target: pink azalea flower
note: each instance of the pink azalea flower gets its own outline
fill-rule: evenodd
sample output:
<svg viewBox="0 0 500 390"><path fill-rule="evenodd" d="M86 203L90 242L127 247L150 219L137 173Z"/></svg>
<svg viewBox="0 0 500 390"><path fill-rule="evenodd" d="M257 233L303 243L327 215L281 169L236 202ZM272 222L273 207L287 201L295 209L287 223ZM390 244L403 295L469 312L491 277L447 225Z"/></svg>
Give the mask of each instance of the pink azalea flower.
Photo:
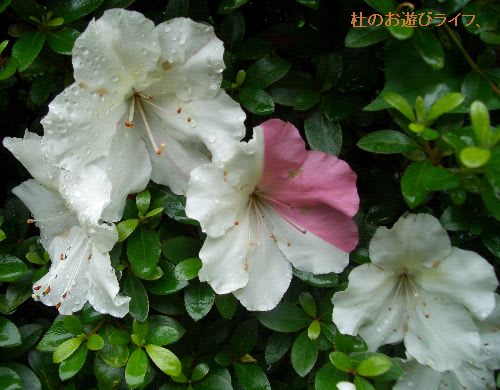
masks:
<svg viewBox="0 0 500 390"><path fill-rule="evenodd" d="M200 280L208 282L217 293L224 294L232 292L248 310L270 310L276 306L288 288L292 277L292 265L300 270L319 274L342 271L348 263L348 253L356 247L358 240L357 228L352 218L358 210L359 200L355 184L356 176L347 163L334 156L316 151L306 151L305 144L298 131L292 124L275 119L266 122L254 129L254 137L250 142L238 144L239 151L228 162L206 164L194 169L188 186L186 212L188 216L199 221L207 237L200 254L203 265L199 273Z"/></svg>

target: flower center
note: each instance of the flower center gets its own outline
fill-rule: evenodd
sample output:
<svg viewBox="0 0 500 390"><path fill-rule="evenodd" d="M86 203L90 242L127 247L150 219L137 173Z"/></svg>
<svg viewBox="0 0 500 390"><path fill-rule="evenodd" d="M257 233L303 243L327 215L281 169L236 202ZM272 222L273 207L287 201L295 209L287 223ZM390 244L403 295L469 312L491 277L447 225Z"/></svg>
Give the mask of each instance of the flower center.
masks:
<svg viewBox="0 0 500 390"><path fill-rule="evenodd" d="M153 99L153 96L144 95L140 92L135 92L132 96L130 102L130 106L128 119L125 123L125 125L128 129L134 127L134 120L135 106L137 105L141 118L144 124L145 129L152 146L155 152L158 156L162 154L166 148L166 145L163 143L158 146L158 144L155 139L152 131L147 119L142 103L142 101L148 102Z"/></svg>

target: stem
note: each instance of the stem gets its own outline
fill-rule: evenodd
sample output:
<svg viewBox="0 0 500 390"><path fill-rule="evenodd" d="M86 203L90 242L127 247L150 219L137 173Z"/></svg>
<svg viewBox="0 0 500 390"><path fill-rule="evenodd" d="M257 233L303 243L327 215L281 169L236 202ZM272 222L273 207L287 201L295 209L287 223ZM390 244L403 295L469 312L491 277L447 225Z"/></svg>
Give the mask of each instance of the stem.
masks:
<svg viewBox="0 0 500 390"><path fill-rule="evenodd" d="M474 61L467 52L453 32L450 27L446 24L444 24L445 29L468 63L473 70L484 78L490 85L492 89L496 94L500 96L500 88L493 82L489 78L480 68Z"/></svg>
<svg viewBox="0 0 500 390"><path fill-rule="evenodd" d="M97 333L103 325L104 324L106 320L104 319L100 321L92 331L91 333L86 336L89 337L92 335Z"/></svg>

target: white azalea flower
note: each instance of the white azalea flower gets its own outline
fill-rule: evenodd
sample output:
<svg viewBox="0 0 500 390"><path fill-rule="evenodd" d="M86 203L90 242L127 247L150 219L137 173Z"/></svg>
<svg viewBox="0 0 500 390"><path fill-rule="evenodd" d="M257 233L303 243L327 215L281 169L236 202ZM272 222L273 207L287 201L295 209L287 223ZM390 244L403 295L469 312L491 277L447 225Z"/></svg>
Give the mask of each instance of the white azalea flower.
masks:
<svg viewBox="0 0 500 390"><path fill-rule="evenodd" d="M200 252L203 265L199 273L200 281L207 281L218 294L233 293L248 310L269 310L276 306L289 286L292 276L292 265L301 270L316 273L341 272L348 263L348 253L358 244L357 228L351 217L357 212L359 200L355 186L356 176L345 162L325 153L308 151L297 129L290 124L277 120L271 120L254 129L254 137L248 144L241 143L236 154L224 164L211 163L196 168L192 171L187 193L186 214L190 217L198 220L208 236Z"/></svg>
<svg viewBox="0 0 500 390"><path fill-rule="evenodd" d="M108 221L120 220L127 194L141 191L150 180L169 186L177 194L184 194L191 169L210 160L223 160L232 154L235 145L244 135L244 114L239 105L220 89L223 67L223 43L214 35L213 28L185 18L176 18L156 26L140 13L119 9L106 11L100 19L91 22L85 31L76 40L73 51L73 60L75 83L62 92L49 106L49 112L42 122L45 130L43 142L45 154L58 166L70 172L71 176L63 180L61 192L67 200L79 198L80 184L92 175L80 172L88 165L95 166L108 176L110 185L98 179L91 185L99 192L101 185L110 186L110 194L102 218Z"/></svg>
<svg viewBox="0 0 500 390"><path fill-rule="evenodd" d="M399 379L394 388L396 390L462 390L466 389L473 390L492 390L496 389L494 370L500 368L500 314L499 297L497 294L496 298L497 304L494 311L486 320L477 322L481 341L480 353L476 361L465 363L455 369L450 371L438 372L427 366L422 365L411 358L401 364L405 374Z"/></svg>
<svg viewBox="0 0 500 390"><path fill-rule="evenodd" d="M87 301L98 311L122 318L128 311L130 298L119 295L119 285L108 253L117 241L117 233L114 225L101 224L91 225L80 223L76 214L69 209L57 190L60 169L49 165L41 156L40 137L35 134L26 132L24 139L5 138L3 143L35 178L26 181L13 189L13 193L21 199L31 211L34 217L33 221L40 229L41 243L50 255L52 262L49 272L33 285L34 298L41 300L44 304L57 307L60 313L67 314L80 310Z"/></svg>
<svg viewBox="0 0 500 390"><path fill-rule="evenodd" d="M408 353L420 363L427 365L438 371L454 369L464 362L477 360L480 344L478 329L472 318L485 319L495 308L494 292L498 284L493 268L487 261L474 252L452 247L446 231L435 217L425 214L402 216L392 229L382 227L377 230L370 244L369 251L372 264L364 264L351 271L347 290L334 294L333 321L342 333L362 336L373 351L381 345L404 341Z"/></svg>

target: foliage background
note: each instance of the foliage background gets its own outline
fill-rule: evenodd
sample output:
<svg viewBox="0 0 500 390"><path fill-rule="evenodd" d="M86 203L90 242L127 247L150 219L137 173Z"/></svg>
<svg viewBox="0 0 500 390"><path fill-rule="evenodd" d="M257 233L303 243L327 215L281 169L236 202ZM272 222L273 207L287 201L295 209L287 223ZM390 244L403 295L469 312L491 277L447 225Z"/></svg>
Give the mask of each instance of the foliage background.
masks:
<svg viewBox="0 0 500 390"><path fill-rule="evenodd" d="M342 1L312 0L154 0L63 0L59 1L1 0L0 9L1 42L0 63L0 131L3 136L22 137L25 129L42 134L40 119L47 113L49 101L72 81L71 45L90 19L116 6L140 11L157 23L180 15L211 24L226 46L223 88L246 109L248 130L271 116L291 121L300 129L311 148L341 156L357 171L361 206L357 219L362 240L351 256L351 266L341 275L316 276L298 272L279 308L267 313L249 313L231 296L216 297L210 287L197 281L198 251L204 238L198 226L183 215L183 199L154 184L148 191L130 199L123 219L140 221L121 224L124 241L113 250L112 261L122 275L121 286L132 297L131 314L122 320L96 314L90 307L75 316L57 316L57 311L30 300L32 283L46 271L48 258L36 240L37 230L25 223L30 213L9 191L30 176L5 148L0 148L2 183L0 201L5 239L0 244L0 389L49 389L128 388L127 383L154 389L269 389L335 389L335 381L354 377L329 359L333 351L350 353L356 364L367 356L352 354L364 350L362 339L339 335L331 321L331 298L334 292L345 288L351 267L369 261L367 245L378 225L391 226L405 211L428 212L438 217L451 236L453 245L478 252L498 269L500 254L500 151L498 122L500 69L499 3L493 0L415 1L418 12L475 14L479 29L452 25L424 28L350 28L351 14L396 11L397 3L390 0ZM145 355L142 344L167 345L182 361L185 378L169 379ZM358 388L390 389L398 373L396 365L385 375L358 375ZM61 364L54 364L52 354L62 342L84 333L82 346ZM488 109L491 127L484 124L488 115L481 106L470 112L471 102L481 100ZM398 346L382 349L388 356L402 356L403 349ZM415 119L410 114L401 96L413 107L418 106ZM436 100L437 119L431 119L428 114ZM139 239L148 241L148 248L137 246ZM162 212L145 217L148 211L160 208ZM147 265L151 272L138 272Z"/></svg>

